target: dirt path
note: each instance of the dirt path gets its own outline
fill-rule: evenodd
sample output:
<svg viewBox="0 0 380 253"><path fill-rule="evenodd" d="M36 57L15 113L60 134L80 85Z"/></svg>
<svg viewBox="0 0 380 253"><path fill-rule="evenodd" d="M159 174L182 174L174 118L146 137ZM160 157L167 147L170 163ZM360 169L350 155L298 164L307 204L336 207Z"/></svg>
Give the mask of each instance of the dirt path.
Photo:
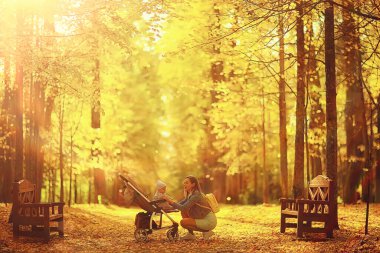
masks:
<svg viewBox="0 0 380 253"><path fill-rule="evenodd" d="M380 205L371 206L370 221L370 236L363 237L364 225L365 205L339 207L340 229L334 233L334 239L327 240L322 236L309 234L307 239L297 240L295 234L295 229L290 229L284 234L279 234L279 206L268 207L260 206L223 206L221 212L217 214L219 224L215 230L216 236L208 241L203 241L200 234L196 234L199 239L191 242L169 242L166 237L166 231L154 231L148 243L137 243L134 239L134 217L141 209L133 208L127 209L114 206L80 205L65 209L65 237L61 239L58 235L52 234L50 243L46 244L38 238L21 237L13 240L11 224L7 224L7 219L11 206L0 205L0 252L182 252L316 252L380 252ZM179 213L171 215L175 220L180 221Z"/></svg>

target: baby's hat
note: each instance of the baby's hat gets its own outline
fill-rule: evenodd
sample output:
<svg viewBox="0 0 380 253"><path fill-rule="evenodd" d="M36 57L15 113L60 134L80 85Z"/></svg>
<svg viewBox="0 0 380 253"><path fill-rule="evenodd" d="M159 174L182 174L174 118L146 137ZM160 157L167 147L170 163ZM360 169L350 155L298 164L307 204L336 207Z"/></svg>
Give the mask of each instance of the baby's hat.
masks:
<svg viewBox="0 0 380 253"><path fill-rule="evenodd" d="M166 184L160 180L157 180L156 184L156 188L157 190L162 188L166 187Z"/></svg>

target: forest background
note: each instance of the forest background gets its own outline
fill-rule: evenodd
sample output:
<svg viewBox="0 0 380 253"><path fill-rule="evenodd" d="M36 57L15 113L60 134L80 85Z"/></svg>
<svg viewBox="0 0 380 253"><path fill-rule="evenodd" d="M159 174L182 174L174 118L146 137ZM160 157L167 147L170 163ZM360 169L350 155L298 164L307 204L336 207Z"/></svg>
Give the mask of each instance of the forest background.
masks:
<svg viewBox="0 0 380 253"><path fill-rule="evenodd" d="M193 174L199 178L205 191L214 193L220 202L250 204L277 202L280 196L301 196L309 180L320 174L328 175L336 184L338 202L355 203L361 198L380 202L380 86L379 82L380 4L377 0L295 1L284 0L257 1L184 0L180 1L130 0L19 0L0 2L0 81L0 202L11 202L11 183L24 177L37 184L38 200L53 201L59 199L68 203L103 203L130 204L119 192L121 185L118 174L129 175L147 193L153 193L156 179L160 179L167 183L169 193L179 198L181 194L181 182L186 175Z"/></svg>

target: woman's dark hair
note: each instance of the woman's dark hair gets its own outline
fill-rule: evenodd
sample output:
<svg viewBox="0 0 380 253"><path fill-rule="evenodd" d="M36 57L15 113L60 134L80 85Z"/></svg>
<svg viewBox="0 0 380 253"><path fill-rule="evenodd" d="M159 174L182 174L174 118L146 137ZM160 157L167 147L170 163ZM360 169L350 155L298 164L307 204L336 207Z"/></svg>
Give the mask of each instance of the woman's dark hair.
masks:
<svg viewBox="0 0 380 253"><path fill-rule="evenodd" d="M194 176L190 175L188 176L184 179L189 179L191 183L194 183L195 185L194 191L195 190L196 190L200 192L201 194L202 192L198 179ZM185 193L186 198L187 197L187 193Z"/></svg>

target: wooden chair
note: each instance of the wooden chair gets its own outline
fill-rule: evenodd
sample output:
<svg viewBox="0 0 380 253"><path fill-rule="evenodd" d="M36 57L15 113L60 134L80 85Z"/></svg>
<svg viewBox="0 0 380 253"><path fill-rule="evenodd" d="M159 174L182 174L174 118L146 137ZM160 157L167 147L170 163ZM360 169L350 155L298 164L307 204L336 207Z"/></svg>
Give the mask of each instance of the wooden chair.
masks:
<svg viewBox="0 0 380 253"><path fill-rule="evenodd" d="M13 184L13 202L12 209L9 221L13 223L13 235L16 236L27 234L42 234L47 242L50 238L50 232L57 231L61 237L64 235L64 227L63 208L64 204L63 202L47 203L36 203L36 185L26 180L22 180ZM25 226L31 226L31 232L23 231L18 230L20 225ZM58 226L50 226L55 223Z"/></svg>
<svg viewBox="0 0 380 253"><path fill-rule="evenodd" d="M308 199L290 199L282 198L280 199L281 205L281 223L280 232L283 234L288 227L297 228L297 237L302 237L304 232L315 233L325 233L327 238L333 238L333 229L332 202L333 194L332 181L325 176L319 175L310 181L308 189ZM313 227L315 222L323 223L324 227ZM297 219L297 223L288 223L286 219Z"/></svg>

